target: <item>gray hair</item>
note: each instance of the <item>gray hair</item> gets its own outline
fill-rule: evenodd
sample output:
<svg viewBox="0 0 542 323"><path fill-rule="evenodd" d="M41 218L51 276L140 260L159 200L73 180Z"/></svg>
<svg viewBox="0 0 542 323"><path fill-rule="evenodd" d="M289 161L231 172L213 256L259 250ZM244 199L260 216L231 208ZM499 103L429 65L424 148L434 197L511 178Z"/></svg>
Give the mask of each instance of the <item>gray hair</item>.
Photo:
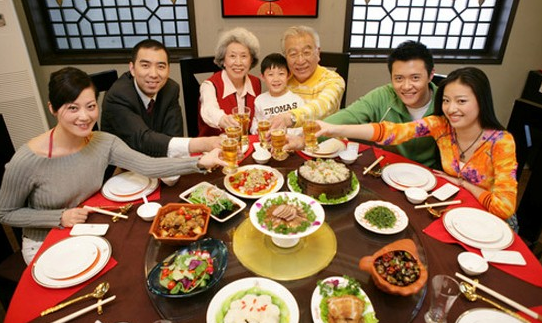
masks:
<svg viewBox="0 0 542 323"><path fill-rule="evenodd" d="M258 40L256 36L251 32L246 29L241 27L237 27L221 34L218 41L215 51L214 63L221 68L223 69L226 52L227 47L232 43L238 43L243 45L247 47L252 58L251 69L255 67L260 59L258 57L260 49L260 45Z"/></svg>
<svg viewBox="0 0 542 323"><path fill-rule="evenodd" d="M302 25L297 25L299 26L292 26L287 29L283 34L283 36L281 40L281 45L283 53L285 54L285 42L288 37L300 37L306 35L308 35L312 37L315 43L316 47L316 48L320 48L320 39L318 33L311 27L306 26Z"/></svg>

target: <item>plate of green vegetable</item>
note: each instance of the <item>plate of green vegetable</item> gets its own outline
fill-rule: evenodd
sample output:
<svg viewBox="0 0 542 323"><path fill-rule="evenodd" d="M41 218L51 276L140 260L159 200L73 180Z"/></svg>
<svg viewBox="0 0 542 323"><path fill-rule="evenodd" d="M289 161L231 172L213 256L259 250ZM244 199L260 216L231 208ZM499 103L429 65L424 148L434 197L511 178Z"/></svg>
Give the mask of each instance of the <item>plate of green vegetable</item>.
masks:
<svg viewBox="0 0 542 323"><path fill-rule="evenodd" d="M219 282L223 275L227 266L228 250L225 244L221 240L210 238L194 242L189 245L178 250L156 265L149 273L147 277L147 284L148 288L152 293L169 298L180 298L189 297L204 292L212 287Z"/></svg>
<svg viewBox="0 0 542 323"><path fill-rule="evenodd" d="M201 204L207 205L211 210L211 217L219 222L225 222L241 211L246 207L246 203L214 185L207 182L202 182L198 184L180 194L180 198L190 203Z"/></svg>
<svg viewBox="0 0 542 323"><path fill-rule="evenodd" d="M354 213L356 221L363 227L368 230L376 233L389 235L401 232L407 227L409 221L405 212L397 206L389 202L378 200L371 200L373 201L368 201L361 204L356 208Z"/></svg>
<svg viewBox="0 0 542 323"><path fill-rule="evenodd" d="M311 312L314 323L329 323L329 316L333 317L334 311L330 309L328 305L334 303L342 303L347 302L350 313L346 313L340 310L340 314L344 315L348 314L349 318L356 317L356 318L363 317L363 322L368 323L376 323L379 321L376 316L373 306L369 298L363 290L358 282L354 279L345 275L344 277L334 276L318 281L317 286L312 294L311 303ZM349 297L354 297L360 299L354 304ZM334 317L337 319L345 318Z"/></svg>

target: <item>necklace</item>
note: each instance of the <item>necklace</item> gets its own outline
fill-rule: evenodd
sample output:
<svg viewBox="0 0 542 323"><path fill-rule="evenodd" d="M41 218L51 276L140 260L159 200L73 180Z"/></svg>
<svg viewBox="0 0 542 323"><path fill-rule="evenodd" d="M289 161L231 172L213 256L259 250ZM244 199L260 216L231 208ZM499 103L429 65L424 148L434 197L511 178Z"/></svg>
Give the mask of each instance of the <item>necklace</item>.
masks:
<svg viewBox="0 0 542 323"><path fill-rule="evenodd" d="M50 159L52 158L53 146L53 135L56 128L57 127L53 127L50 134L49 138L48 153L48 159ZM92 132L90 135L84 138L84 145L87 145L92 137Z"/></svg>
<svg viewBox="0 0 542 323"><path fill-rule="evenodd" d="M460 150L460 160L463 161L465 160L465 153L471 149L474 145L480 138L482 135L484 131L483 128L482 131L480 133L472 143L464 150L460 147L459 142L460 141L457 141L457 145L459 150ZM457 133L456 135L456 141L457 139Z"/></svg>

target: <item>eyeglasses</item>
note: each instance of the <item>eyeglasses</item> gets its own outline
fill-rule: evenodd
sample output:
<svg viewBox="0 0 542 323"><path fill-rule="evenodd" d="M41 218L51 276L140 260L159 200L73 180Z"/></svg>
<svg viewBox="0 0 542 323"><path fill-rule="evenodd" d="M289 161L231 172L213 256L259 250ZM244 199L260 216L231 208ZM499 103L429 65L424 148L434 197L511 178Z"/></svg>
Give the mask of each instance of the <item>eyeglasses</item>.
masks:
<svg viewBox="0 0 542 323"><path fill-rule="evenodd" d="M311 49L311 50L308 49L301 52L291 52L286 55L288 59L293 60L295 60L300 57L304 59L308 59L314 55L314 50Z"/></svg>

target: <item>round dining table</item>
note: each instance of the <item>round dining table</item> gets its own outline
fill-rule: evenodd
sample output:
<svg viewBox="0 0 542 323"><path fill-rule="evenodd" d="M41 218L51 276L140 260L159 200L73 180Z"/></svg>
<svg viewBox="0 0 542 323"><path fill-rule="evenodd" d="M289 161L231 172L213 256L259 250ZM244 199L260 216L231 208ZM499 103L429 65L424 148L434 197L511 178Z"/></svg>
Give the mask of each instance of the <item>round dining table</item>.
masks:
<svg viewBox="0 0 542 323"><path fill-rule="evenodd" d="M296 299L299 310L300 322L312 322L311 298L319 280L332 276L347 275L357 280L371 301L379 322L424 322L423 316L429 307L430 279L440 273L452 276L461 270L457 261L457 255L465 250L460 245L443 243L422 232L435 219L424 209L415 209L402 192L386 185L381 178L363 174L363 168L375 162L374 149L368 149L350 166L360 182L360 192L348 201L337 205L325 205L325 226L331 230L328 236L330 243L336 243L336 249L329 261L306 277L300 277L273 279L288 289ZM239 260L233 248L236 231L242 226L251 225L248 221L250 208L256 199L242 199L248 206L229 220L222 222L211 220L206 237L222 240L228 248L228 263L223 277L217 284L205 292L192 297L168 298L150 292L146 283L147 275L154 266L180 247L159 243L148 233L152 222L145 222L136 215L137 204L128 214L128 219L112 223L107 216L96 214L89 217L89 223L111 223L105 237L110 242L117 265L90 284L78 291L72 298L89 293L100 281L108 281L111 287L107 295L116 295L116 300L105 305L103 314L99 315L94 311L77 318L76 322L95 322L99 319L102 323L125 322L153 322L161 318L174 322L193 323L205 322L207 309L212 298L223 286L242 278L259 276ZM361 271L358 266L360 258L370 255L385 245L404 238L413 240L418 248L420 259L427 268L429 275L428 283L416 294L408 296L390 295L378 289L367 272ZM354 211L359 204L373 200L389 201L404 210L409 220L407 228L399 233L384 235L367 230L356 221ZM487 272L477 277L484 285L498 288L498 292L528 307L542 305L542 289L510 275L490 265ZM179 195L193 186L205 181L224 189L224 176L219 169L210 173L185 175L173 186L162 185L159 202L163 205L170 203L183 203ZM279 171L287 181L288 173L298 168L305 160L299 153L293 153L284 161L270 160L267 165ZM454 322L464 312L472 308L491 306L481 301L471 302L460 295L452 307L448 316L448 322ZM38 319L34 322L50 322L90 304L73 304L68 308ZM292 252L291 262L295 264L301 258L295 256L296 250L284 249L284 253ZM250 155L240 165L256 164ZM290 191L286 182L279 191ZM300 244L310 242L301 238ZM427 202L438 202L433 197Z"/></svg>

